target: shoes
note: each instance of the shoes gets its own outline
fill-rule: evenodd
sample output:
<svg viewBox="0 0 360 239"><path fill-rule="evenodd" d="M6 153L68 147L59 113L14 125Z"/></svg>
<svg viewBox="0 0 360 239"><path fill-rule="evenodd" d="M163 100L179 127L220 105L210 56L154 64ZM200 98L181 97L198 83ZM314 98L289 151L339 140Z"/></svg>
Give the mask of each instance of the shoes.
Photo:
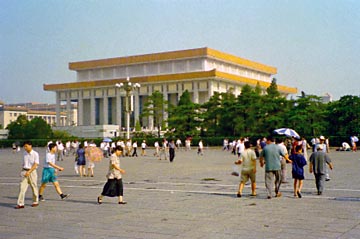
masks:
<svg viewBox="0 0 360 239"><path fill-rule="evenodd" d="M99 196L97 199L98 204L102 204L102 200Z"/></svg>
<svg viewBox="0 0 360 239"><path fill-rule="evenodd" d="M316 194L321 195L322 195L322 191L321 193L320 191Z"/></svg>
<svg viewBox="0 0 360 239"><path fill-rule="evenodd" d="M330 178L326 178L325 181L330 181Z"/></svg>
<svg viewBox="0 0 360 239"><path fill-rule="evenodd" d="M69 194L63 194L61 197L62 201L63 200L69 197L71 195Z"/></svg>
<svg viewBox="0 0 360 239"><path fill-rule="evenodd" d="M297 191L297 196L300 198L302 198L302 195L300 191Z"/></svg>
<svg viewBox="0 0 360 239"><path fill-rule="evenodd" d="M281 197L282 195L282 193L280 192L278 192L275 197Z"/></svg>
<svg viewBox="0 0 360 239"><path fill-rule="evenodd" d="M256 197L258 195L255 193L253 193L249 196Z"/></svg>
<svg viewBox="0 0 360 239"><path fill-rule="evenodd" d="M40 196L39 197L40 202L41 201L45 201L44 197L42 195Z"/></svg>
<svg viewBox="0 0 360 239"><path fill-rule="evenodd" d="M271 199L272 197L271 196L267 196L267 199Z"/></svg>
<svg viewBox="0 0 360 239"><path fill-rule="evenodd" d="M24 207L24 205L17 205L13 208L16 209L23 209Z"/></svg>
<svg viewBox="0 0 360 239"><path fill-rule="evenodd" d="M241 193L237 193L237 197L240 198L242 197Z"/></svg>
<svg viewBox="0 0 360 239"><path fill-rule="evenodd" d="M40 204L37 203L34 203L30 206L32 207L36 207Z"/></svg>
<svg viewBox="0 0 360 239"><path fill-rule="evenodd" d="M118 202L118 204L121 204L124 205L128 203L125 201L120 201L122 202Z"/></svg>

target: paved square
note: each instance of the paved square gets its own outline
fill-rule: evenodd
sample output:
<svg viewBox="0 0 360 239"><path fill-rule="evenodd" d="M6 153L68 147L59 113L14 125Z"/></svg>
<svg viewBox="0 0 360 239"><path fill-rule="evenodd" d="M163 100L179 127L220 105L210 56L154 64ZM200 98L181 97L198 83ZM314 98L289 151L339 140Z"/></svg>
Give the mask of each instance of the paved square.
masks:
<svg viewBox="0 0 360 239"><path fill-rule="evenodd" d="M316 195L314 176L308 173L308 166L305 166L305 176L302 199L294 198L292 190L291 165L287 165L287 176L290 182L281 186L283 197L267 200L264 184L264 168L257 167L257 197L251 197L249 184L245 187L242 198L235 197L240 177L231 176L235 156L218 148L207 148L203 156L198 156L196 150L188 151L177 151L174 163L157 159L153 156L129 158L122 158L121 165L128 172L124 176L124 198L129 204L118 206L116 198L104 198L102 206L96 203L96 198L100 193L105 182L108 165L108 158L95 165L95 177L81 178L74 173L74 157L65 157L64 161L57 163L66 169L59 173L59 182L64 193L72 193L69 199L61 200L50 183L44 192L45 202L40 202L40 207L31 208L31 188L27 191L25 209L15 210L19 185L19 175L21 167L22 152L13 154L11 149L0 149L0 238L140 238L253 238L360 238L360 153L331 151L330 156L333 160L334 170L330 173L332 181L326 182L324 194L320 196ZM41 164L38 171L40 181L42 171L42 164L45 154L45 148L34 148L39 152ZM148 149L147 154L151 156L154 150Z"/></svg>

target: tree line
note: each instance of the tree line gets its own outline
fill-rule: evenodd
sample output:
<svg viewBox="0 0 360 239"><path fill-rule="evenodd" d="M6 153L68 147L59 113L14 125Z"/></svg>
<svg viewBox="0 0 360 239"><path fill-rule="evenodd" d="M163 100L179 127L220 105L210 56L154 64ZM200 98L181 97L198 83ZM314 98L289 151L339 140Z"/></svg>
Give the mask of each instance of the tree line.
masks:
<svg viewBox="0 0 360 239"><path fill-rule="evenodd" d="M275 128L291 128L307 138L317 137L323 135L345 141L352 135L357 135L360 131L360 97L349 95L342 96L339 100L327 103L323 103L320 97L313 95L303 95L293 99L286 99L277 89L276 79L274 78L264 94L259 85L254 88L248 85L243 86L241 94L236 97L231 90L225 93L215 93L205 104L198 104L191 101L191 94L187 91L183 92L177 105L173 105L164 100L163 94L157 91L150 96L144 106L140 119L145 119L151 115L154 120L154 124L159 130L158 136L160 136L160 129L167 130L168 136L181 138L190 137L257 137L269 135ZM42 118L35 118L29 121L22 114L18 119L7 126L9 133L9 139L44 139L54 137L54 133L49 125Z"/></svg>
<svg viewBox="0 0 360 239"><path fill-rule="evenodd" d="M162 117L165 111L168 115L167 126L171 136L183 138L188 136L197 137L237 137L241 136L252 137L266 136L272 133L274 129L286 127L294 129L302 136L307 138L318 137L321 135L342 141L347 141L351 135L357 135L360 131L360 98L356 96L347 95L340 98L339 100L327 103L323 103L321 97L314 95L304 95L300 96L295 99L286 99L286 97L281 95L277 88L276 79L274 78L271 84L264 93L260 86L252 87L248 85L244 86L240 95L236 96L231 90L225 93L219 93L215 92L208 102L201 104L192 103L190 92L186 91L181 96L177 106L172 105L163 100L163 95L159 92L155 92L150 96L146 107L141 117L153 116L158 125L164 124Z"/></svg>

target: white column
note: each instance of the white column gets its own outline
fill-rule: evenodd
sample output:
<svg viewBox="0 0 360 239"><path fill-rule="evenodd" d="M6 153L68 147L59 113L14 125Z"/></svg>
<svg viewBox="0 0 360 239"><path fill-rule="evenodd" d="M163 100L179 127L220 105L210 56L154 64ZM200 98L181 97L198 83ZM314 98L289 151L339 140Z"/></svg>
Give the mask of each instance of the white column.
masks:
<svg viewBox="0 0 360 239"><path fill-rule="evenodd" d="M61 105L60 97L60 93L58 90L56 93L56 126L61 126L60 121L61 123L60 114L60 103Z"/></svg>
<svg viewBox="0 0 360 239"><path fill-rule="evenodd" d="M168 101L168 97L167 84L163 84L162 88L163 90L164 101ZM167 121L168 117L168 114L165 110L163 113L163 120L166 121ZM166 126L167 128L167 124L166 122Z"/></svg>
<svg viewBox="0 0 360 239"><path fill-rule="evenodd" d="M94 95L95 93L92 89L90 99L90 125L95 125L95 97Z"/></svg>
<svg viewBox="0 0 360 239"><path fill-rule="evenodd" d="M108 124L108 97L106 93L105 96L103 98L103 124L106 125Z"/></svg>
<svg viewBox="0 0 360 239"><path fill-rule="evenodd" d="M117 125L121 128L121 112L122 114L121 110L122 106L121 101L121 96L119 91L121 90L117 89L116 88L117 93L116 91L116 110L115 108L116 114L115 121Z"/></svg>
<svg viewBox="0 0 360 239"><path fill-rule="evenodd" d="M137 89L133 91L134 99L134 103L133 101L134 107L134 117L135 121L134 121L135 123L134 128L135 128L137 120L138 122L139 120L140 111L139 107L140 109L139 103L140 105L139 94L139 93Z"/></svg>
<svg viewBox="0 0 360 239"><path fill-rule="evenodd" d="M72 120L71 114L72 116L71 107L71 103L70 96L71 92L69 91L67 92L66 101L66 124L64 125L69 126L71 125L71 118Z"/></svg>
<svg viewBox="0 0 360 239"><path fill-rule="evenodd" d="M206 100L209 100L213 94L213 82L214 81L210 80L208 82L208 99Z"/></svg>
<svg viewBox="0 0 360 239"><path fill-rule="evenodd" d="M77 124L81 126L85 123L83 121L84 115L83 115L84 113L83 104L82 91L79 91L78 94L78 120Z"/></svg>
<svg viewBox="0 0 360 239"><path fill-rule="evenodd" d="M199 94L198 83L199 82L195 81L193 83L193 102L195 103L199 103Z"/></svg>
<svg viewBox="0 0 360 239"><path fill-rule="evenodd" d="M154 130L154 118L153 116L149 116L148 118L148 122L149 124L148 123L149 130ZM152 92L152 88L151 84L148 88L148 96L151 96Z"/></svg>
<svg viewBox="0 0 360 239"><path fill-rule="evenodd" d="M183 94L182 83L177 83L177 88L178 98L178 102L179 102L182 95Z"/></svg>

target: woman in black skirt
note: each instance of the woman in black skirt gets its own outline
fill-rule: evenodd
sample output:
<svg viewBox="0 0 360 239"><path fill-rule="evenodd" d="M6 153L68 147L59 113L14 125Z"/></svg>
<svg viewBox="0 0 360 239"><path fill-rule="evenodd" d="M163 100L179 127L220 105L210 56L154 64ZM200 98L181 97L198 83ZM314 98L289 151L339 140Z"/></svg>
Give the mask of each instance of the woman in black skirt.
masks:
<svg viewBox="0 0 360 239"><path fill-rule="evenodd" d="M118 197L118 204L126 204L126 203L123 199L123 191L122 174L125 174L125 170L121 169L120 166L120 157L122 154L122 148L119 146L117 146L114 151L110 158L109 165L109 171L107 175L107 181L100 196L99 196L97 200L100 205L104 196L113 197Z"/></svg>

